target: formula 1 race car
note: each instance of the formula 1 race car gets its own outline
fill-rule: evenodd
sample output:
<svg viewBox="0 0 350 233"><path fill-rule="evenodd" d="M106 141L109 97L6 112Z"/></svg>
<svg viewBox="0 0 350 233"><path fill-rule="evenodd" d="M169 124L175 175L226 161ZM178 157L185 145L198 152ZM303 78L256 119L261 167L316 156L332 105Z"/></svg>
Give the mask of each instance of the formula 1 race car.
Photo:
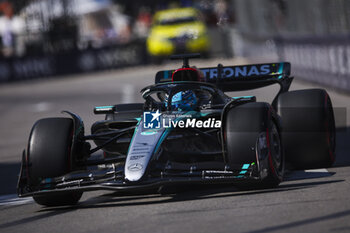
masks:
<svg viewBox="0 0 350 233"><path fill-rule="evenodd" d="M332 165L335 159L335 124L333 110L330 98L325 90L317 89L288 91L293 79L290 75L290 63L259 64L238 66L224 66L220 64L216 67L204 68L189 68L189 58L198 57L194 54L173 56L184 61L183 67L176 70L159 71L155 78L155 84L142 89L143 103L123 104L97 107L93 110L97 114L105 114L105 120L94 123L91 129L91 135L85 135L83 122L78 115L65 111L71 117L67 118L47 118L36 121L31 131L27 149L23 152L21 169L18 185L18 193L19 197L32 196L37 203L46 206L71 205L78 202L84 191L99 190L130 191L157 190L174 185L193 184L210 184L223 183L249 186L253 188L272 188L278 186L283 179L286 163L289 169L298 169L328 167ZM228 97L225 92L248 90L264 87L272 84L279 84L280 89L272 103L257 102L255 96ZM90 139L94 142L96 148L91 148ZM97 152L102 152L100 157L96 156Z"/></svg>

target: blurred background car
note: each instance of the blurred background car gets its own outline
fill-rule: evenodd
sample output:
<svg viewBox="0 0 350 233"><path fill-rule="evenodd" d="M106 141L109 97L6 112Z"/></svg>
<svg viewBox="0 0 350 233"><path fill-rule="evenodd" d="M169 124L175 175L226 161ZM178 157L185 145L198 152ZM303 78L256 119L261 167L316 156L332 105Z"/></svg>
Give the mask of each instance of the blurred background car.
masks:
<svg viewBox="0 0 350 233"><path fill-rule="evenodd" d="M189 7L185 8L178 8L159 11L154 15L153 24L148 38L147 39L147 51L151 56L162 57L177 53L188 53L199 52L204 55L208 55L210 44L206 26L202 20L200 14L196 9Z"/></svg>

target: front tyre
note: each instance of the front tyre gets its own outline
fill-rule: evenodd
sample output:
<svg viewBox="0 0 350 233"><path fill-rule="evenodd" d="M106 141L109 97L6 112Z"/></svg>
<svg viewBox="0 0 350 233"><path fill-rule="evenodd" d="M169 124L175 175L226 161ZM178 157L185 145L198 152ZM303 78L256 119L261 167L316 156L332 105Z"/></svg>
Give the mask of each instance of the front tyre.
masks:
<svg viewBox="0 0 350 233"><path fill-rule="evenodd" d="M74 160L71 151L73 132L73 123L72 119L66 118L45 118L36 122L32 129L29 137L27 158L29 182L31 187L38 187L43 179L56 177L64 175L72 170ZM49 206L72 205L77 203L82 195L81 191L76 193L66 192L68 193L48 194L33 195L34 200L40 205Z"/></svg>
<svg viewBox="0 0 350 233"><path fill-rule="evenodd" d="M276 187L283 180L284 170L284 154L280 132L277 122L277 116L269 104L265 103L248 103L243 105L232 108L227 113L225 123L224 138L226 146L226 154L229 165L258 163L260 175L263 179L254 187L259 188L267 188Z"/></svg>
<svg viewBox="0 0 350 233"><path fill-rule="evenodd" d="M265 162L265 166L268 170L268 176L262 180L261 187L265 188L269 188L278 186L283 179L284 171L284 160L282 144L280 133L275 123L272 121L269 128L264 132L261 133L261 135L257 141L256 151L260 161ZM267 157L267 159L263 159ZM263 138L263 140L260 139Z"/></svg>

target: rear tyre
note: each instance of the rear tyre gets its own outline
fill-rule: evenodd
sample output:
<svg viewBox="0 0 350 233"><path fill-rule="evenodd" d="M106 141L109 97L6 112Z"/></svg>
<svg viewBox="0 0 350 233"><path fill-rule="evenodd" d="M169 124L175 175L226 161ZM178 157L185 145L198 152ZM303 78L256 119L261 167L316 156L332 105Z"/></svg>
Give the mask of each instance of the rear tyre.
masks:
<svg viewBox="0 0 350 233"><path fill-rule="evenodd" d="M43 179L55 177L63 175L72 170L73 163L73 159L71 155L71 146L73 134L73 121L68 118L47 118L37 121L33 127L29 138L27 158L29 181L31 186L38 186ZM54 194L46 194L33 196L34 199L38 204L48 206L69 205L76 204L79 200L83 192L74 193L68 192L70 193Z"/></svg>
<svg viewBox="0 0 350 233"><path fill-rule="evenodd" d="M246 164L250 164L259 162L260 169L266 168L267 174L255 188L267 188L276 187L282 181L284 173L284 156L280 134L275 115L269 104L265 103L249 103L230 109L227 113L225 124L224 138L226 142L227 158L229 165Z"/></svg>
<svg viewBox="0 0 350 233"><path fill-rule="evenodd" d="M330 98L326 91L321 89L312 89L310 90L303 90L293 91L281 94L278 100L277 108L282 120L283 135L282 136L286 154L286 161L294 167L298 169L318 168L331 167L335 160L335 123L332 105Z"/></svg>

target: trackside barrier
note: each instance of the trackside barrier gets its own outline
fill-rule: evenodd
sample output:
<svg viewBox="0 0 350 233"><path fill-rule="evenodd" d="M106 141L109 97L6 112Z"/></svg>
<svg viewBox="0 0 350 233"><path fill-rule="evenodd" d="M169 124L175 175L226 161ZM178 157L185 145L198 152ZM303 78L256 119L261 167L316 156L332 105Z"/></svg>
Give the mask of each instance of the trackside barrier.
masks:
<svg viewBox="0 0 350 233"><path fill-rule="evenodd" d="M280 38L275 40L278 55L280 60L292 62L292 72L294 76L298 77L349 92L350 90L350 43L349 36L344 36L342 37L335 37L319 38L315 37L311 38L285 39Z"/></svg>
<svg viewBox="0 0 350 233"><path fill-rule="evenodd" d="M254 62L272 62L287 61L291 63L291 74L297 78L318 83L345 91L350 93L350 35L339 36L309 37L298 37L292 38L288 37L262 37L255 36L235 30L232 36L233 40L233 48L235 56L240 56L247 57Z"/></svg>
<svg viewBox="0 0 350 233"><path fill-rule="evenodd" d="M72 74L120 68L130 66L142 65L147 63L147 54L145 48L144 42L134 42L129 44L106 47L98 49L76 50L63 53L35 55L29 56L0 59L0 83L12 82L37 78L41 78L53 76Z"/></svg>

